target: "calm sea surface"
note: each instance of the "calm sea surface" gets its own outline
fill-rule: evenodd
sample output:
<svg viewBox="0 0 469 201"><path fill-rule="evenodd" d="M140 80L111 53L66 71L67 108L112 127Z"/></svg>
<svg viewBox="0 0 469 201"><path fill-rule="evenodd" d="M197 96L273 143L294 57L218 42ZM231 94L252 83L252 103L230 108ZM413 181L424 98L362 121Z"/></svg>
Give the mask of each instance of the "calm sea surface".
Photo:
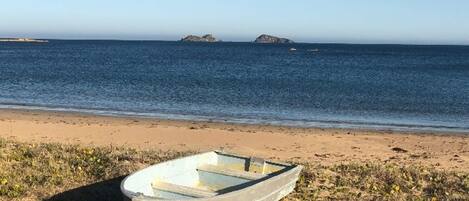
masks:
<svg viewBox="0 0 469 201"><path fill-rule="evenodd" d="M266 45L246 43L220 43L212 44L200 43L117 41L51 41L47 43L0 43L0 108L27 108L49 110L77 111L108 115L125 115L177 119L205 120L313 127L332 127L411 130L455 131L469 132L469 46L420 46L374 45L306 44L282 45ZM288 50L293 47L298 50L293 52Z"/></svg>

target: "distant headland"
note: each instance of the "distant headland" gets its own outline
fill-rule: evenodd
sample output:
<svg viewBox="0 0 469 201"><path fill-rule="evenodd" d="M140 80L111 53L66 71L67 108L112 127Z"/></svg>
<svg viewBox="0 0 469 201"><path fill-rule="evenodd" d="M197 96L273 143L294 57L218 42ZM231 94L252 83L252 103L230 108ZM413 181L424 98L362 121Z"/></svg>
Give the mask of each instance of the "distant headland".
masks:
<svg viewBox="0 0 469 201"><path fill-rule="evenodd" d="M189 35L181 39L180 41L185 42L219 42L221 41L217 39L211 34L207 34L203 36L202 37L193 35Z"/></svg>
<svg viewBox="0 0 469 201"><path fill-rule="evenodd" d="M27 38L0 38L0 42L20 42L37 43L46 43L50 41L46 40L43 40Z"/></svg>
<svg viewBox="0 0 469 201"><path fill-rule="evenodd" d="M294 41L287 38L283 38L266 34L263 34L259 36L252 42L257 43L282 44L290 44L295 43ZM218 39L214 36L211 34L207 34L202 36L192 35L188 35L179 40L179 41L184 42L206 42L210 43L217 42L222 42L224 41ZM0 42L11 42L32 43L46 43L50 41L42 39L22 38L0 38Z"/></svg>
<svg viewBox="0 0 469 201"><path fill-rule="evenodd" d="M265 34L262 34L253 42L258 43L267 43L282 44L284 43L289 44L293 43L295 42L291 40L286 38L282 38Z"/></svg>

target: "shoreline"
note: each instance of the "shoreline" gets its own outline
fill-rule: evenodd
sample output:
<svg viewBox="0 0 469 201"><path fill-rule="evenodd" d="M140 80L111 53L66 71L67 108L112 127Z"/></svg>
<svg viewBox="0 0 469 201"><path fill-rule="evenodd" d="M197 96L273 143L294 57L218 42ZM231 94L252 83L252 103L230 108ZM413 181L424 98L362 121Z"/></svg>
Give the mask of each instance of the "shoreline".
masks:
<svg viewBox="0 0 469 201"><path fill-rule="evenodd" d="M274 127L299 128L304 129L330 129L351 130L377 132L394 132L401 133L424 134L469 135L469 127L437 126L428 125L383 123L372 122L336 121L319 120L315 121L287 120L260 120L245 118L240 118L228 117L217 119L217 117L205 116L201 115L152 113L145 113L92 109L70 108L39 106L31 106L20 104L9 104L5 105L0 105L0 110L15 110L32 111L56 113L69 113L96 116L122 118L132 118L156 120L192 122L209 123L216 123L238 125L248 125Z"/></svg>
<svg viewBox="0 0 469 201"><path fill-rule="evenodd" d="M113 117L67 112L52 112L29 110L0 109L0 137L32 143L40 143L47 142L99 146L121 146L139 149L156 149L166 151L194 151L198 152L221 149L231 152L247 155L253 155L274 160L289 161L305 161L322 164L328 164L367 161L392 162L410 164L428 165L447 170L469 170L469 136L464 134L422 133L386 131L370 131L346 129L301 128L263 125L247 125L211 122L184 121L153 119L133 117Z"/></svg>
<svg viewBox="0 0 469 201"><path fill-rule="evenodd" d="M40 39L23 38L0 38L0 42L8 42L25 43L46 43L50 42L48 40Z"/></svg>

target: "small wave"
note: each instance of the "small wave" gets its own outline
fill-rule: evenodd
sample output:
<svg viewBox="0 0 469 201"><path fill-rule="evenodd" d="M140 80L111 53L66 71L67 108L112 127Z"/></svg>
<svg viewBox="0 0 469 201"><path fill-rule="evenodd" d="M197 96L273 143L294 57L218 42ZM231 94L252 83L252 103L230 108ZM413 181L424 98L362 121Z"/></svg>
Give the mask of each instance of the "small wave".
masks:
<svg viewBox="0 0 469 201"><path fill-rule="evenodd" d="M306 128L326 128L349 129L359 129L368 130L389 131L412 132L438 132L465 133L469 134L469 127L462 127L438 125L399 124L390 123L386 124L373 122L355 121L314 120L316 121L306 120L280 119L244 118L226 117L203 115L181 114L159 113L152 113L98 109L71 108L67 107L54 107L39 105L33 105L13 103L11 104L0 104L0 109L7 109L30 110L57 112L70 112L103 116L124 117L130 117L149 118L171 120L196 121L207 122L232 123L237 124L260 125L267 125L282 126Z"/></svg>

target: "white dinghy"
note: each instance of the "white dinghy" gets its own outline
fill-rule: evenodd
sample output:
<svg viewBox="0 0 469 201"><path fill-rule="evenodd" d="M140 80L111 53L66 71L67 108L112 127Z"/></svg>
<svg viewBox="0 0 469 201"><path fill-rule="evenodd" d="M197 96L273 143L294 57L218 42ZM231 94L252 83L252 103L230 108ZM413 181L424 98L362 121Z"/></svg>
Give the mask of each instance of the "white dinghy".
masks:
<svg viewBox="0 0 469 201"><path fill-rule="evenodd" d="M271 162L257 158L240 156L216 151L213 151L170 161L152 166L134 173L125 178L121 184L121 190L124 194L125 200L142 201L175 200L220 201L239 201L237 200L250 201L279 200L293 191L301 170L301 166Z"/></svg>

